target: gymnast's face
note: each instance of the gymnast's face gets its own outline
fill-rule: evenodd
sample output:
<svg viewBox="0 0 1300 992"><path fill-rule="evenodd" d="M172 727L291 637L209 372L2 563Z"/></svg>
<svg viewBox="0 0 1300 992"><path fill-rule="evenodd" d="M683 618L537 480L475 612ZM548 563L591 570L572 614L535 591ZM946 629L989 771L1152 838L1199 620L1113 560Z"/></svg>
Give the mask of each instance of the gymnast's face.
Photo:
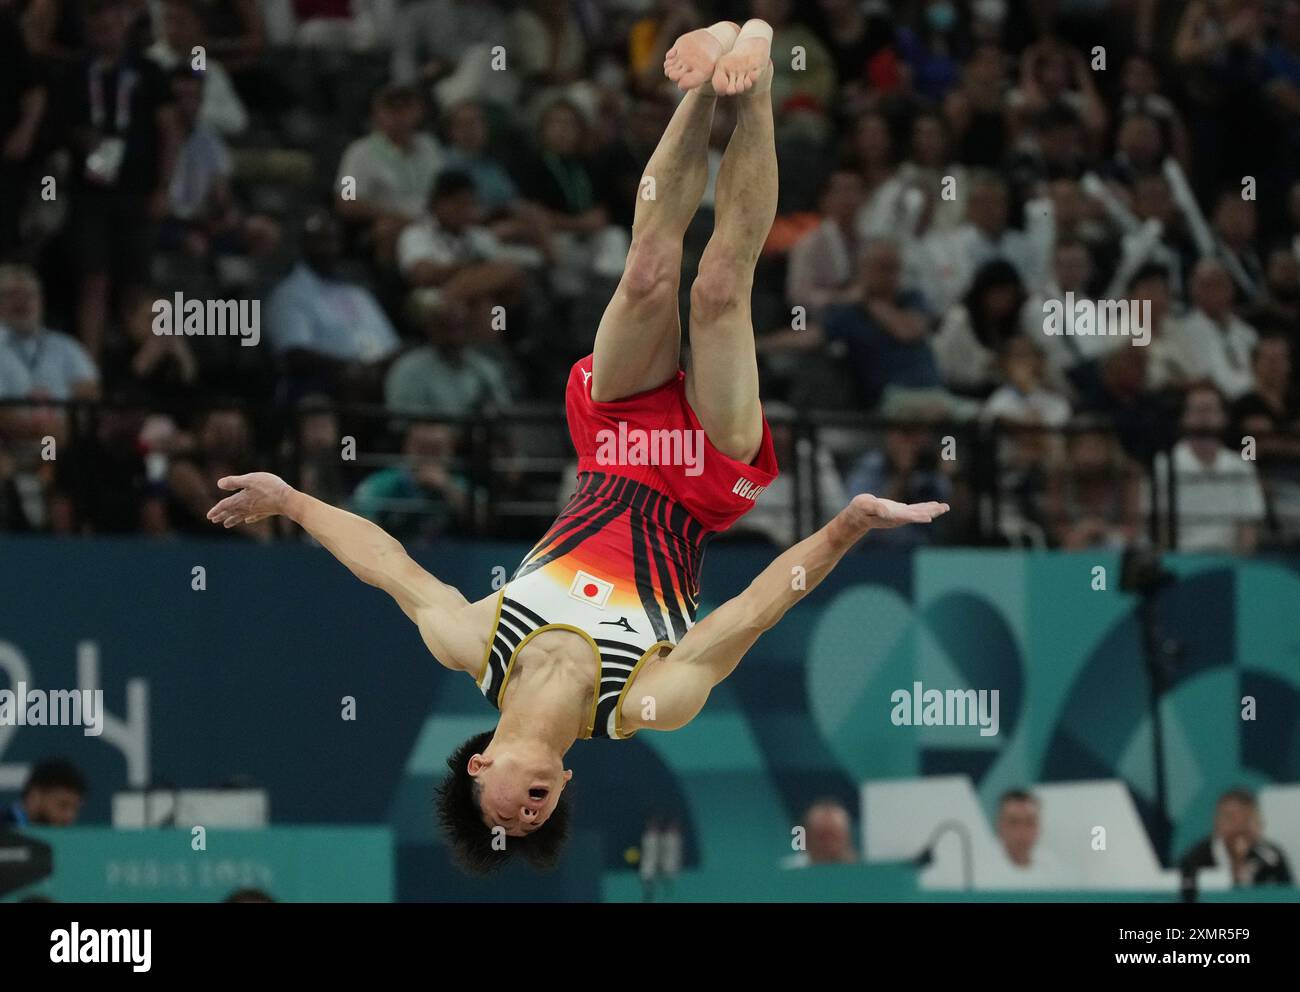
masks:
<svg viewBox="0 0 1300 992"><path fill-rule="evenodd" d="M478 787L479 803L485 823L489 828L504 827L507 836L522 837L541 827L554 811L563 790L573 773L563 768L561 757L521 748L488 746L489 753L472 755L467 768Z"/></svg>

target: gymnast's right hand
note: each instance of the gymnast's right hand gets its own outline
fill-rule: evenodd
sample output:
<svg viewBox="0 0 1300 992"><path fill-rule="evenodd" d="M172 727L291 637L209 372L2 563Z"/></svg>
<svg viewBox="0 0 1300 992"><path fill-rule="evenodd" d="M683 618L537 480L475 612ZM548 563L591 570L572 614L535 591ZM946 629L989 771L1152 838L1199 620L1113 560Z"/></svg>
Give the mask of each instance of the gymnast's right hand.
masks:
<svg viewBox="0 0 1300 992"><path fill-rule="evenodd" d="M221 490L239 490L233 494L223 499L208 511L207 518L211 521L229 528L242 524L250 524L285 512L289 497L296 491L276 475L263 471L243 475L223 477L216 483Z"/></svg>

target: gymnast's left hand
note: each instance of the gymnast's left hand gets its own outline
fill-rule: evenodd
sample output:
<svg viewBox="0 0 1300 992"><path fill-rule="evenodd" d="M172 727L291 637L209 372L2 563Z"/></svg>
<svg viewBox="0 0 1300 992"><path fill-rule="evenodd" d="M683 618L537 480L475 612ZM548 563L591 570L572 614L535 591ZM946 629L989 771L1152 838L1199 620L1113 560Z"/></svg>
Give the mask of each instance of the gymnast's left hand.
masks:
<svg viewBox="0 0 1300 992"><path fill-rule="evenodd" d="M217 484L220 489L235 492L214 505L207 513L207 518L212 522L229 528L242 524L251 524L285 512L289 497L296 491L274 473L256 472L248 474L222 477Z"/></svg>

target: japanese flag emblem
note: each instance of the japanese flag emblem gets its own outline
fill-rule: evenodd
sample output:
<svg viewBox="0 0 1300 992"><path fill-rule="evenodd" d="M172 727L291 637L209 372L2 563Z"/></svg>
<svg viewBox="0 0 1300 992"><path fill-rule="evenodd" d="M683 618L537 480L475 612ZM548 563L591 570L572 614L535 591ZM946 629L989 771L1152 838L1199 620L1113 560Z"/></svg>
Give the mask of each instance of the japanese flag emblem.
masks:
<svg viewBox="0 0 1300 992"><path fill-rule="evenodd" d="M569 589L569 595L574 598L598 607L604 607L614 587L612 583L600 579L584 571L579 570L576 575Z"/></svg>

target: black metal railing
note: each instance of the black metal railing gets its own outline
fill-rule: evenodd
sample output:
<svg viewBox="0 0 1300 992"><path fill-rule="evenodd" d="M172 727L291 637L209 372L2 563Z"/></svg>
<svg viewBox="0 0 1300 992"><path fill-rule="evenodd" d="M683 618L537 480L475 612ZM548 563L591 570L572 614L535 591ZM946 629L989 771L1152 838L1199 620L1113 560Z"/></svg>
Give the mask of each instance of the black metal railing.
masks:
<svg viewBox="0 0 1300 992"><path fill-rule="evenodd" d="M1207 467L1205 480L1176 468L1168 454L1176 429L1159 445L1096 421L1079 422L1060 428L932 419L888 419L869 414L808 412L770 418L785 483L768 491L767 531L740 522L737 531L764 534L778 544L802 537L824 523L852 493L847 485L872 452L888 474L890 494L906 495L909 481L926 478L951 495L955 523L944 528L940 544L1076 546L1138 542L1166 549L1178 549L1181 529L1239 517L1259 530L1264 547L1296 547L1300 524L1300 457L1261 457L1254 460L1266 514L1256 522L1240 493ZM377 406L323 404L291 409L252 406L203 408L192 404L32 401L0 400L0 487L29 508L58 498L72 507L71 514L38 513L24 523L13 510L0 515L0 529L94 533L86 508L95 504L108 480L95 478L107 444L128 460L138 454L141 498L172 499L170 468L178 462L219 463L231 471L268 470L330 501L346 503L363 480L377 471L429 461L408 449L413 424L437 424L447 428L437 458L465 489L465 509L443 533L477 537L534 538L551 522L571 487L574 457L563 413L556 407L516 408L479 417L433 417L402 414ZM1180 502L1180 488L1205 484L1224 494L1220 506L1212 495ZM1278 439L1300 452L1300 433L1257 436L1259 450ZM1106 472L1123 491L1106 503ZM1111 516L1092 523L1070 520L1091 513ZM227 414L221 430L209 430L214 414ZM1241 440L1219 436L1230 452ZM1090 527L1105 538L1088 541Z"/></svg>

